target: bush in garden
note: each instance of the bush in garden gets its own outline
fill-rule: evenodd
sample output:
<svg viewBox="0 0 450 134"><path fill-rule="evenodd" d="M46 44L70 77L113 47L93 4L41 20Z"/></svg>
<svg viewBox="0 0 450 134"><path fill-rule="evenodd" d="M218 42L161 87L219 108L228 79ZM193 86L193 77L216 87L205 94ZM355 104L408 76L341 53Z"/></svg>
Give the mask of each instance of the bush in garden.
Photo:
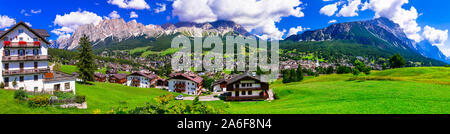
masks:
<svg viewBox="0 0 450 134"><path fill-rule="evenodd" d="M22 101L23 99L24 101L27 96L24 90L20 89L22 90L16 90L14 94L14 99L17 99Z"/></svg>
<svg viewBox="0 0 450 134"><path fill-rule="evenodd" d="M4 82L0 82L0 88L3 89L5 88L5 83Z"/></svg>
<svg viewBox="0 0 450 134"><path fill-rule="evenodd" d="M28 103L30 107L44 107L49 105L49 97L45 95L38 95L36 96L31 97L28 99Z"/></svg>
<svg viewBox="0 0 450 134"><path fill-rule="evenodd" d="M77 103L81 103L85 102L85 96L77 96L79 95L75 96L76 102Z"/></svg>
<svg viewBox="0 0 450 134"><path fill-rule="evenodd" d="M217 114L224 113L226 112L222 109L218 109L209 105L203 103L198 100L197 96L191 104L187 104L183 102L185 101L179 101L175 100L173 94L170 94L161 96L155 98L156 104L154 104L146 103L145 106L140 106L130 110L126 110L119 108L120 109L115 109L113 113L116 114Z"/></svg>
<svg viewBox="0 0 450 134"><path fill-rule="evenodd" d="M73 93L71 92L65 92L57 91L53 93L53 95L58 97L58 99L70 99L75 97Z"/></svg>

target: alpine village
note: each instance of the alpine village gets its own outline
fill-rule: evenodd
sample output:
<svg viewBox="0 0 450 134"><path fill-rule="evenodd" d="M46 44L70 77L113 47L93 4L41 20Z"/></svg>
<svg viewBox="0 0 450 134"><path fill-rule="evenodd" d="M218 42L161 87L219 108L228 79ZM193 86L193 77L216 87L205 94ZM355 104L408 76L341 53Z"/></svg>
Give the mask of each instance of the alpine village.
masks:
<svg viewBox="0 0 450 134"><path fill-rule="evenodd" d="M411 40L404 40L404 33L392 33L398 25L383 17L371 20L333 24L327 28L309 31L280 40L280 72L277 80L265 82L260 79L261 75L267 73L260 70L253 72L242 72L231 70L209 72L205 71L173 71L170 60L179 49L169 48L172 38L182 35L189 37L204 37L210 35L222 37L229 35L253 37L238 24L230 21L219 21L211 23L170 23L162 25L144 25L135 21L126 22L122 19L106 19L96 25L88 24L79 27L71 37L63 40L48 41L50 34L44 29L36 29L21 21L4 31L0 31L2 58L0 78L0 95L3 100L1 113L120 114L207 114L244 113L248 114L269 113L437 113L449 110L448 103L434 103L433 98L438 98L439 94L448 94L440 97L449 98L450 74L449 59L436 58L429 49L415 48L410 45ZM395 95L405 96L404 103L420 105L412 110L393 102ZM421 94L438 95L428 96L431 102L421 102L413 98L422 98ZM360 98L386 98L383 103ZM378 108L380 103L389 108L383 110ZM359 107L363 104L373 104L364 108ZM339 35L333 33L348 33Z"/></svg>

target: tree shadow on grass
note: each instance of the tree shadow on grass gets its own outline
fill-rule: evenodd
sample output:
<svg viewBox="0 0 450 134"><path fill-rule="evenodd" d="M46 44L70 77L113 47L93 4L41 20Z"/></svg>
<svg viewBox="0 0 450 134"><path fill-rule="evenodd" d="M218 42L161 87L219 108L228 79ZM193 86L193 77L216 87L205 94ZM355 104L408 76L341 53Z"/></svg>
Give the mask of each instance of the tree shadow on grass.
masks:
<svg viewBox="0 0 450 134"><path fill-rule="evenodd" d="M88 82L76 81L76 83L84 85L96 85L90 82Z"/></svg>

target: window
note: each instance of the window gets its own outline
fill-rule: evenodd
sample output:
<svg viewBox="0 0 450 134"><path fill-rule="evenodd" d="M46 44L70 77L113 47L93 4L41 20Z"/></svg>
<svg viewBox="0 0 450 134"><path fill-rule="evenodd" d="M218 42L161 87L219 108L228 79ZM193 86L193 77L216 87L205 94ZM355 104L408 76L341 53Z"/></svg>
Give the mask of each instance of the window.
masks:
<svg viewBox="0 0 450 134"><path fill-rule="evenodd" d="M70 83L66 82L68 83L65 83L65 89L68 90L70 89Z"/></svg>
<svg viewBox="0 0 450 134"><path fill-rule="evenodd" d="M9 68L9 63L5 63L4 68L6 70L10 69Z"/></svg>
<svg viewBox="0 0 450 134"><path fill-rule="evenodd" d="M20 82L24 82L24 76L20 76L20 80L19 78Z"/></svg>
<svg viewBox="0 0 450 134"><path fill-rule="evenodd" d="M34 87L34 92L38 92L38 87Z"/></svg>
<svg viewBox="0 0 450 134"><path fill-rule="evenodd" d="M39 55L39 50L38 49L34 49L33 52L34 57L35 56Z"/></svg>
<svg viewBox="0 0 450 134"><path fill-rule="evenodd" d="M38 81L38 75L34 75L34 81Z"/></svg>
<svg viewBox="0 0 450 134"><path fill-rule="evenodd" d="M18 50L19 56L24 56L25 54L25 50L21 49L22 50Z"/></svg>
<svg viewBox="0 0 450 134"><path fill-rule="evenodd" d="M246 95L246 91L242 91L242 95Z"/></svg>
<svg viewBox="0 0 450 134"><path fill-rule="evenodd" d="M10 41L8 40L9 38L8 37L4 37L4 41Z"/></svg>
<svg viewBox="0 0 450 134"><path fill-rule="evenodd" d="M19 34L24 32L24 30L23 29L19 29L18 32Z"/></svg>
<svg viewBox="0 0 450 134"><path fill-rule="evenodd" d="M248 95L252 95L252 90L249 90L248 93Z"/></svg>
<svg viewBox="0 0 450 134"><path fill-rule="evenodd" d="M34 68L37 69L38 67L38 62L34 62Z"/></svg>
<svg viewBox="0 0 450 134"><path fill-rule="evenodd" d="M23 41L23 37L19 37L19 41Z"/></svg>
<svg viewBox="0 0 450 134"><path fill-rule="evenodd" d="M5 56L10 56L10 50L5 50L4 53Z"/></svg>
<svg viewBox="0 0 450 134"><path fill-rule="evenodd" d="M33 38L33 41L38 41L38 38Z"/></svg>
<svg viewBox="0 0 450 134"><path fill-rule="evenodd" d="M5 87L9 87L9 78L7 77L4 78Z"/></svg>

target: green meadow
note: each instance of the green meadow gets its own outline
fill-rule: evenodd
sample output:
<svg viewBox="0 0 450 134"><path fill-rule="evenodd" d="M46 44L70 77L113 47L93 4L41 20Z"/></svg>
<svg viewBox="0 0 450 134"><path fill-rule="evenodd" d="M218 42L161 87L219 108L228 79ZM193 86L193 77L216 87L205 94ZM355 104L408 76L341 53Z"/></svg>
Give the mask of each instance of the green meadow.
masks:
<svg viewBox="0 0 450 134"><path fill-rule="evenodd" d="M450 113L450 67L418 67L416 68L407 68L393 69L381 71L374 71L369 75L363 75L356 78L350 74L340 74L322 75L318 77L307 77L301 82L283 84L279 81L274 82L270 85L274 90L279 99L270 101L226 102L222 101L204 102L219 108L224 109L227 113L236 114L446 114ZM20 103L13 99L14 91L0 90L0 113L18 114L37 113L64 114L79 114L108 113L111 109L119 107L126 108L132 108L143 105L147 102L154 103L153 97L171 93L166 91L158 89L128 87L116 84L106 83L92 83L95 85L76 85L77 90L77 94L85 95L88 106L88 110L51 108L52 107L40 108L29 108L25 103Z"/></svg>

